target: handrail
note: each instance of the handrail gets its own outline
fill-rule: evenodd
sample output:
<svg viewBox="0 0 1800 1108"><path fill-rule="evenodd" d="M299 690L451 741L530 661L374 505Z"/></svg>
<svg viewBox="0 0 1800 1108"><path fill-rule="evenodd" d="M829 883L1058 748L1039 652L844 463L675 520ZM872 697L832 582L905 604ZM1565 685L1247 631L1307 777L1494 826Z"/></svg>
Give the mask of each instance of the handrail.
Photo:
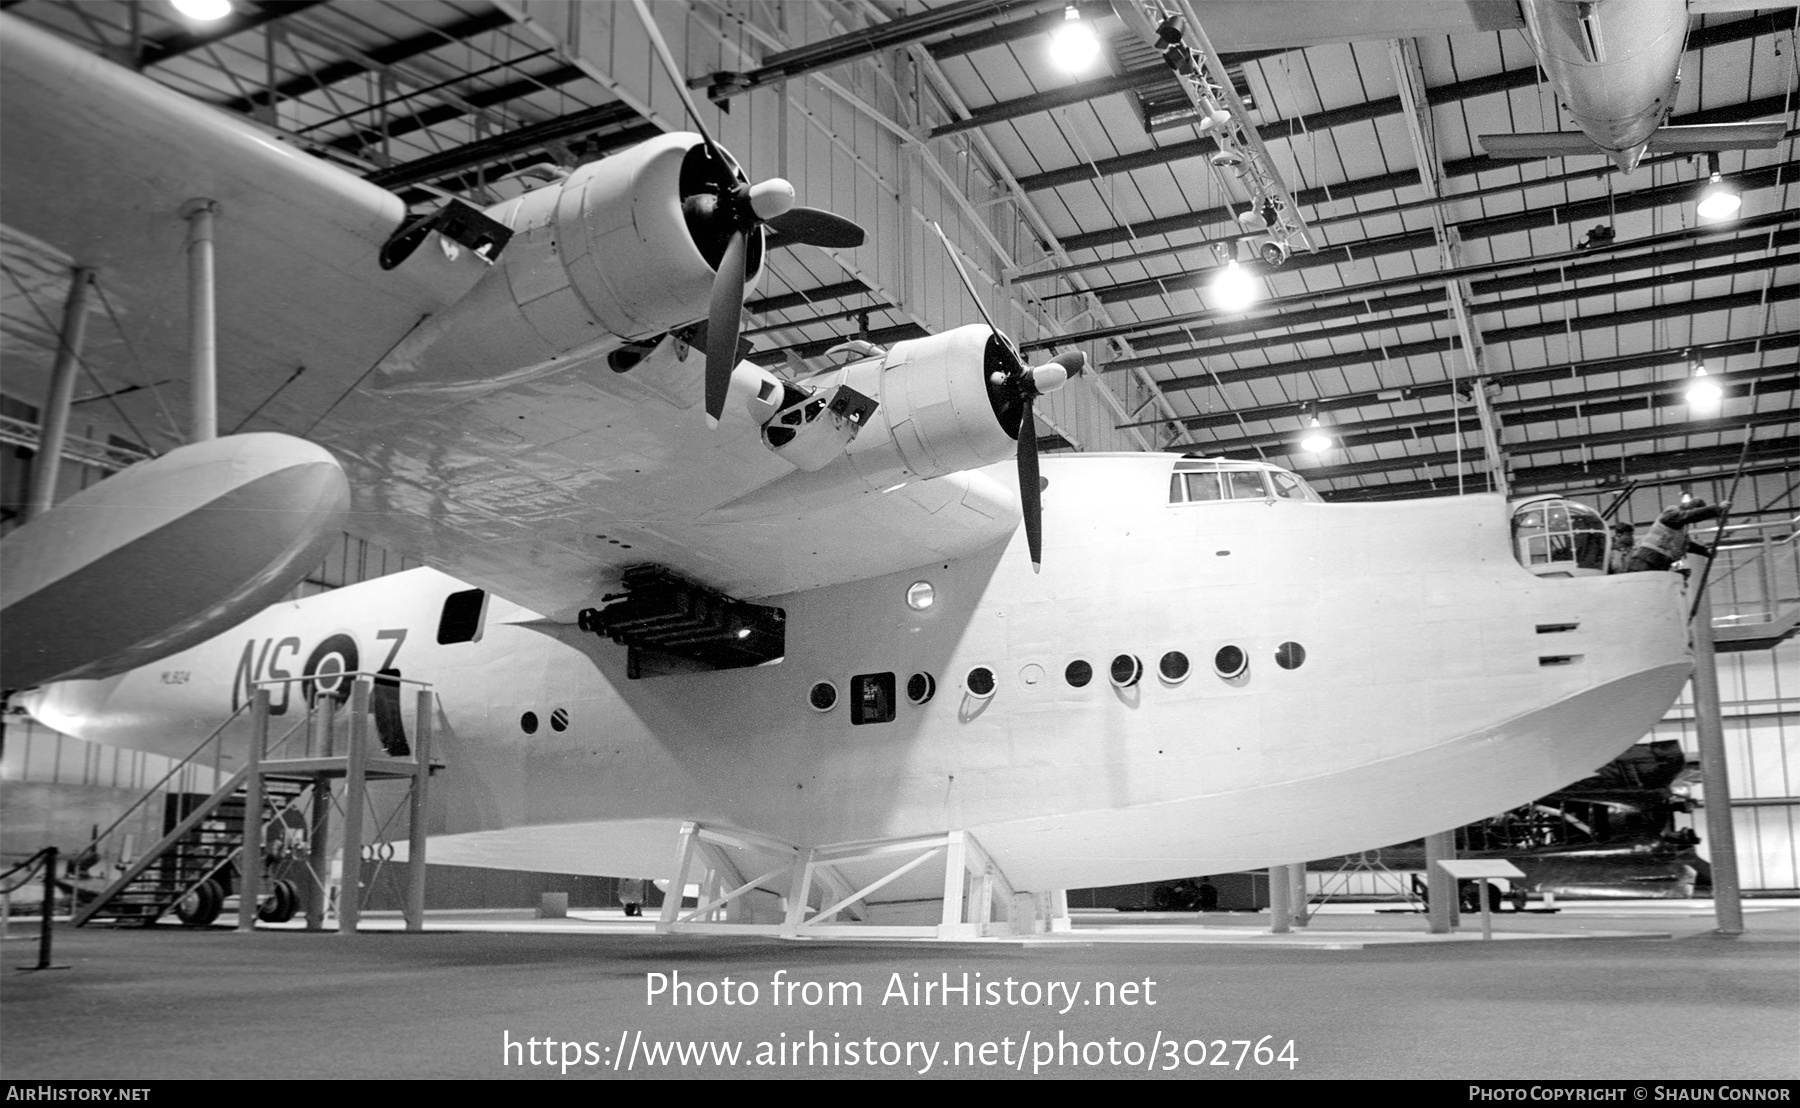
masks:
<svg viewBox="0 0 1800 1108"><path fill-rule="evenodd" d="M407 684L429 687L431 682L418 679L372 671L357 670L332 673L325 676L336 679L353 678L366 678L392 684ZM292 675L284 677L271 677L252 680L249 686L254 687L287 685L296 682L320 682L323 678L317 673L309 675Z"/></svg>
<svg viewBox="0 0 1800 1108"><path fill-rule="evenodd" d="M86 848L75 856L82 857L97 854L99 845L154 795L168 782L195 760L206 747L221 737L226 728L240 715L249 710L250 704L239 707L188 755L176 764L159 780L147 788L143 794L103 831L96 835Z"/></svg>
<svg viewBox="0 0 1800 1108"><path fill-rule="evenodd" d="M158 860L163 852L200 824L244 783L251 769L247 764L215 791L160 841L144 852L118 877L76 914L73 921L75 926L81 926L120 891Z"/></svg>
<svg viewBox="0 0 1800 1108"><path fill-rule="evenodd" d="M1715 527L1710 529L1715 544L1725 549L1734 548L1734 533L1743 532L1760 532L1774 530L1784 530L1789 533L1776 542L1793 542L1800 534L1800 516L1776 519L1731 523L1722 529L1728 536L1721 541L1718 537L1721 529ZM1750 539L1745 541L1744 545L1750 545L1761 540Z"/></svg>
<svg viewBox="0 0 1800 1108"><path fill-rule="evenodd" d="M297 734L304 734L308 724L310 713L302 713L296 721L281 736L266 744L264 749L259 753L259 760L268 760L273 753L293 738Z"/></svg>

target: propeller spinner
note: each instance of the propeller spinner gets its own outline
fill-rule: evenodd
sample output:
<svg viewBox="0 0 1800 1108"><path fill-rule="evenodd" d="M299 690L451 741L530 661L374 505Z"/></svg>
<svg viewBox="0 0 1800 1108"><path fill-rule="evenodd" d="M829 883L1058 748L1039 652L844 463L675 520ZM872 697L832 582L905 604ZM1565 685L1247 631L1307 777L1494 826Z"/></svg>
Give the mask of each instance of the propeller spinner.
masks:
<svg viewBox="0 0 1800 1108"><path fill-rule="evenodd" d="M723 412L738 351L744 290L757 256L753 254L752 237L762 227L776 232L775 246L806 244L839 249L863 245L864 231L850 220L821 210L796 205L794 187L784 179L772 178L752 184L744 180L708 131L669 48L643 0L634 0L634 5L657 54L676 87L704 145L709 170L691 192L685 189L682 201L691 232L716 271L709 304L705 384L705 409L709 425L716 426ZM715 260L707 244L724 243Z"/></svg>
<svg viewBox="0 0 1800 1108"><path fill-rule="evenodd" d="M1069 378L1081 374L1086 366L1086 355L1078 351L1064 353L1037 367L1028 367L1011 341L998 329L941 226L933 224L962 283L994 336L994 349L989 359L987 387L990 402L1003 427L1011 431L1016 423L1017 461L1021 506L1030 557L1035 573L1042 569L1041 490L1033 403L1037 397L1060 389Z"/></svg>

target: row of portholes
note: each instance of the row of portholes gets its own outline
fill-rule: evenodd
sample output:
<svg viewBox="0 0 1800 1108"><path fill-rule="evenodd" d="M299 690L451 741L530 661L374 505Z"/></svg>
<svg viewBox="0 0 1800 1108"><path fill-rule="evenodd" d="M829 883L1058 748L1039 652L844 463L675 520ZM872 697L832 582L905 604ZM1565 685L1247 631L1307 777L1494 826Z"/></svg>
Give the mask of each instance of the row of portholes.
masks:
<svg viewBox="0 0 1800 1108"><path fill-rule="evenodd" d="M1214 653L1213 668L1219 678L1230 683L1240 683L1248 677L1251 659L1244 649L1235 645L1226 645ZM1141 658L1132 654L1119 654L1108 665L1108 679L1113 686L1122 689L1135 687L1145 674ZM1172 686L1184 682L1193 671L1189 658L1182 651L1168 651L1160 658L1157 669L1163 682ZM978 666L969 671L964 685L971 695L983 699L992 696L997 687L996 677L990 667ZM1277 649L1273 658L1280 669L1295 670L1305 662L1305 648L1296 642L1284 642ZM1072 687L1082 688L1093 680L1093 667L1087 661L1078 659L1069 663L1064 670L1065 681Z"/></svg>
<svg viewBox="0 0 1800 1108"><path fill-rule="evenodd" d="M568 729L569 717L565 709L559 708L552 711L549 718L549 727L556 732L562 732ZM520 716L520 725L522 732L528 735L534 734L538 731L540 723L538 715L534 712L527 710Z"/></svg>
<svg viewBox="0 0 1800 1108"><path fill-rule="evenodd" d="M1213 660L1214 674L1228 683L1241 684L1248 678L1251 656L1238 645L1226 645L1216 651ZM1120 654L1113 658L1108 668L1108 677L1113 686L1123 689L1138 685L1144 674L1143 662L1134 654ZM1188 656L1180 651L1168 651L1159 659L1157 671L1164 683L1173 686L1184 682L1193 670ZM998 690L998 680L994 670L986 666L975 666L966 673L964 686L968 694L978 699L988 699ZM906 687L907 699L915 705L923 705L932 699L936 691L936 680L930 673L920 672L909 677ZM818 681L809 692L810 707L822 713L831 711L837 705L839 694L836 685L829 681ZM1275 664L1285 670L1296 670L1306 661L1306 650L1300 643L1289 641L1279 645L1274 654ZM1073 688L1086 687L1093 679L1093 667L1087 661L1078 659L1069 663L1064 670L1065 681Z"/></svg>

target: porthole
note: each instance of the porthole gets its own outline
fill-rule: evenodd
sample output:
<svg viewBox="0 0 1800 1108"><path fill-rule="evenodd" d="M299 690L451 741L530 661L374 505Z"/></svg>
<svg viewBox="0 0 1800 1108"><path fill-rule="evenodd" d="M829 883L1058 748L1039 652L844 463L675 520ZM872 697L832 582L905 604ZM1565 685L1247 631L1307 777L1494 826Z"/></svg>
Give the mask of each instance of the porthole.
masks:
<svg viewBox="0 0 1800 1108"><path fill-rule="evenodd" d="M1180 651L1170 651L1163 655L1159 663L1159 672L1163 679L1171 683L1178 683L1185 680L1189 675L1191 666L1188 657Z"/></svg>
<svg viewBox="0 0 1800 1108"><path fill-rule="evenodd" d="M906 602L910 608L916 611L923 611L929 608L933 604L935 596L935 588L927 581L918 581L909 586L906 593Z"/></svg>
<svg viewBox="0 0 1800 1108"><path fill-rule="evenodd" d="M1092 680L1093 672L1091 665L1083 659L1070 662L1065 670L1065 679L1070 686L1078 688L1086 686Z"/></svg>
<svg viewBox="0 0 1800 1108"><path fill-rule="evenodd" d="M965 683L967 689L970 694L978 698L988 698L994 693L996 686L995 676L992 670L983 666L977 666L968 671Z"/></svg>
<svg viewBox="0 0 1800 1108"><path fill-rule="evenodd" d="M1305 662L1306 652L1303 646L1295 641L1283 642L1277 649L1275 659L1277 663L1281 668L1289 670L1297 669Z"/></svg>
<svg viewBox="0 0 1800 1108"><path fill-rule="evenodd" d="M1222 678L1229 680L1242 676L1248 670L1248 657L1240 647L1228 644L1217 651L1214 660L1215 672Z"/></svg>
<svg viewBox="0 0 1800 1108"><path fill-rule="evenodd" d="M558 732L566 731L568 724L568 714L565 709L559 708L552 711L550 718L550 725L553 731Z"/></svg>
<svg viewBox="0 0 1800 1108"><path fill-rule="evenodd" d="M528 735L533 734L537 731L539 724L538 718L534 712L527 711L522 714L520 721L520 725L523 732Z"/></svg>
<svg viewBox="0 0 1800 1108"><path fill-rule="evenodd" d="M809 695L809 703L814 710L821 712L829 712L835 705L838 698L838 692L835 685L828 681L820 681L812 686Z"/></svg>
<svg viewBox="0 0 1800 1108"><path fill-rule="evenodd" d="M916 705L922 705L930 701L934 697L936 686L935 678L930 673L921 672L913 674L909 679L906 688L907 696L910 702Z"/></svg>
<svg viewBox="0 0 1800 1108"><path fill-rule="evenodd" d="M1120 688L1128 688L1136 685L1142 677L1143 669L1141 662L1136 656L1128 654L1120 654L1113 659L1110 666L1110 678L1113 685Z"/></svg>

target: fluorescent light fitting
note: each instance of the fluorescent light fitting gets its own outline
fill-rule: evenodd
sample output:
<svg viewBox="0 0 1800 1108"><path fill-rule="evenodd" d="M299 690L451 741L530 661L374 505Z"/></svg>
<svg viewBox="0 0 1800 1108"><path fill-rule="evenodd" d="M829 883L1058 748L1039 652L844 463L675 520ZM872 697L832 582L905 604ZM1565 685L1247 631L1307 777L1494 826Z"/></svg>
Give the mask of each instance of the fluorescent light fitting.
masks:
<svg viewBox="0 0 1800 1108"><path fill-rule="evenodd" d="M1689 404L1700 407L1716 407L1722 400L1722 391L1716 383L1710 379L1704 365L1696 365L1694 376L1685 394L1685 399Z"/></svg>
<svg viewBox="0 0 1800 1108"><path fill-rule="evenodd" d="M1091 24L1081 19L1076 5L1072 3L1066 7L1062 24L1051 34L1050 59L1063 71L1073 73L1084 71L1096 60L1100 52L1100 42Z"/></svg>
<svg viewBox="0 0 1800 1108"><path fill-rule="evenodd" d="M233 9L231 0L172 0L172 4L178 13L192 20L204 22L216 21L230 14Z"/></svg>
<svg viewBox="0 0 1800 1108"><path fill-rule="evenodd" d="M1234 260L1228 262L1225 268L1212 282L1211 290L1219 308L1233 312L1246 310L1259 298L1256 280Z"/></svg>

